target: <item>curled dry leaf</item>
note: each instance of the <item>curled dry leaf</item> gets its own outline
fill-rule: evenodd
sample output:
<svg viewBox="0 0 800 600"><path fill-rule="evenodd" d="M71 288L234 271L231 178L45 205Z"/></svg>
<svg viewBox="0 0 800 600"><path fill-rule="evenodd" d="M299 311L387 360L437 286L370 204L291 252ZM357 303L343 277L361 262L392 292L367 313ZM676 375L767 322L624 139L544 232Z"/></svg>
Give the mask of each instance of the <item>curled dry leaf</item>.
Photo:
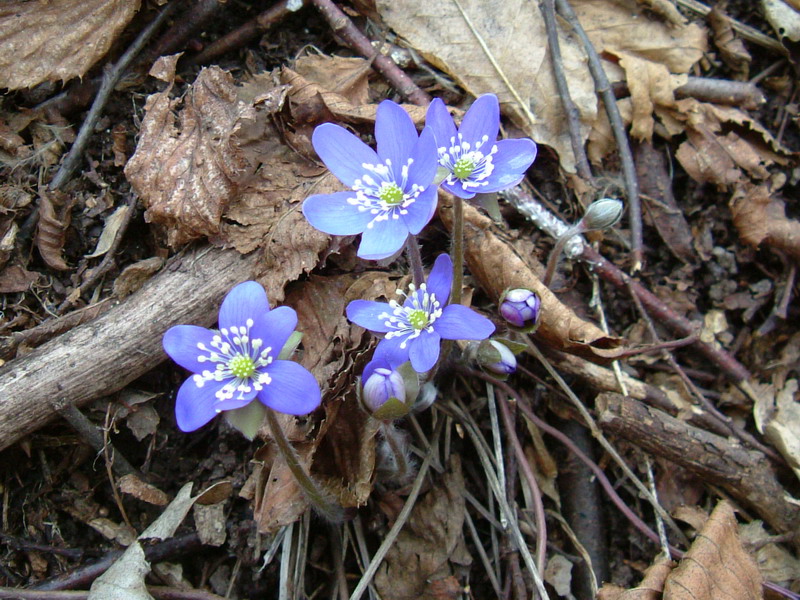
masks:
<svg viewBox="0 0 800 600"><path fill-rule="evenodd" d="M153 257L136 262L126 267L115 280L113 286L114 295L118 298L123 298L131 294L143 286L146 281L160 269L164 263L164 259L157 257Z"/></svg>
<svg viewBox="0 0 800 600"><path fill-rule="evenodd" d="M132 211L133 207L129 205L124 205L117 208L105 221L104 228L101 234L94 252L86 256L86 258L93 258L101 256L108 252L117 236L119 229L125 222Z"/></svg>
<svg viewBox="0 0 800 600"><path fill-rule="evenodd" d="M600 361L611 359L622 350L623 340L607 335L596 325L583 320L557 298L538 278L531 267L531 262L536 260L530 256L520 257L511 245L499 237L500 232L490 219L480 214L477 209L465 203L464 207L465 229L465 257L470 271L483 289L497 302L505 289L526 288L534 290L541 299L541 318L539 327L533 335L537 339L556 349ZM440 215L447 228L452 228L452 208L448 201L440 204Z"/></svg>
<svg viewBox="0 0 800 600"><path fill-rule="evenodd" d="M459 564L469 564L470 559L464 547L465 491L460 458L455 452L451 457L448 470L430 490L418 500L408 519L375 575L375 585L381 597L387 600L435 599L438 586L431 583L447 578L453 574L452 562Z"/></svg>
<svg viewBox="0 0 800 600"><path fill-rule="evenodd" d="M0 3L0 87L12 89L31 87L45 81L64 81L85 74L92 65L105 55L113 42L139 9L140 0L55 0L47 2L14 1Z"/></svg>
<svg viewBox="0 0 800 600"><path fill-rule="evenodd" d="M70 268L61 256L66 238L66 232L71 220L71 209L75 199L62 194L42 192L39 197L39 215L35 240L38 249L43 259L48 266L56 270L69 270Z"/></svg>
<svg viewBox="0 0 800 600"><path fill-rule="evenodd" d="M709 519L687 553L678 565L668 576L664 586L664 597L673 600L711 600L719 598L728 598L732 600L752 600L762 598L761 576L753 559L744 549L737 532L737 523L731 503L723 500L716 506Z"/></svg>
<svg viewBox="0 0 800 600"><path fill-rule="evenodd" d="M782 200L774 198L767 185L755 185L749 182L741 182L734 191L730 204L734 223L743 242L758 247L762 242L783 251L794 257L796 260L800 259L800 221L786 217L785 204Z"/></svg>
<svg viewBox="0 0 800 600"><path fill-rule="evenodd" d="M129 474L122 477L118 482L118 486L123 493L131 495L142 501L153 505L164 506L169 503L169 498L164 492L153 485L143 481L134 474Z"/></svg>
<svg viewBox="0 0 800 600"><path fill-rule="evenodd" d="M742 40L737 37L732 27L730 19L720 4L715 4L706 18L713 31L714 42L720 52L720 56L727 66L737 74L737 79L748 80L749 68L752 59Z"/></svg>
<svg viewBox="0 0 800 600"><path fill-rule="evenodd" d="M237 143L236 134L246 121L256 120L256 111L252 104L240 100L231 75L216 67L203 69L182 99L170 100L177 56L160 58L150 73L156 73L170 84L165 91L151 95L145 105L147 113L142 123L139 142L135 152L125 167L126 176L147 207L146 220L165 226L169 245L176 246L200 237L219 233L222 214L230 200L237 194L239 179L253 167ZM178 127L174 113L181 105Z"/></svg>

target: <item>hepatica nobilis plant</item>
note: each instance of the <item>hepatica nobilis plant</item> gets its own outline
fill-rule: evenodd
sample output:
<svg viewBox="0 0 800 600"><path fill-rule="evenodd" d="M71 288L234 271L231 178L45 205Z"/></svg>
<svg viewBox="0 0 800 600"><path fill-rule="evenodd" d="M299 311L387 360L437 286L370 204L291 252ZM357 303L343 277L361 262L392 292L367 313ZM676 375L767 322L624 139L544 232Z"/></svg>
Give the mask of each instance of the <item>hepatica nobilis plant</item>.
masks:
<svg viewBox="0 0 800 600"><path fill-rule="evenodd" d="M219 314L219 330L213 330L191 325L180 325L170 328L163 337L163 349L178 364L194 374L183 383L178 392L176 402L176 417L179 428L185 432L191 432L206 424L219 413L243 408L255 400L276 411L294 415L305 415L317 408L321 400L320 387L313 375L298 363L278 358L297 325L296 311L288 307L280 307L270 310L266 292L258 282L249 281L236 285L223 300Z"/></svg>

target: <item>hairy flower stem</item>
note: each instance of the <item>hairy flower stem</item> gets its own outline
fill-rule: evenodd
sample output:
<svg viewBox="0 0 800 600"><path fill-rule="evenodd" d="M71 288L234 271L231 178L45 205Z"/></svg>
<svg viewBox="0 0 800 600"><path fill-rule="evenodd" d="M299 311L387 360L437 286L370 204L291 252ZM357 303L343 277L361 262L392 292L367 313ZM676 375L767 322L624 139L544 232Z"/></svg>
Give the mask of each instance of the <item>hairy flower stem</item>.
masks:
<svg viewBox="0 0 800 600"><path fill-rule="evenodd" d="M274 440L280 453L283 457L307 499L322 516L331 522L342 522L344 515L344 509L333 500L328 493L321 489L318 485L303 468L298 455L286 437L274 411L268 407L265 414Z"/></svg>
<svg viewBox="0 0 800 600"><path fill-rule="evenodd" d="M409 472L409 467L405 445L401 439L398 439L399 435L398 432L391 423L381 422L381 431L394 457L396 468L394 475L394 479L399 482L404 482Z"/></svg>
<svg viewBox="0 0 800 600"><path fill-rule="evenodd" d="M453 279L450 304L460 304L463 284L464 255L463 240L464 221L463 210L463 202L462 198L454 196L453 213L452 249L451 254L453 265Z"/></svg>
<svg viewBox="0 0 800 600"><path fill-rule="evenodd" d="M409 235L406 242L406 251L409 262L411 266L413 282L416 287L419 287L425 280L423 267L419 244L416 235Z"/></svg>
<svg viewBox="0 0 800 600"><path fill-rule="evenodd" d="M549 256L545 274L541 282L546 286L549 286L555 273L556 268L560 257L568 241L573 237L584 231L583 222L579 221L575 225L571 227L559 237Z"/></svg>

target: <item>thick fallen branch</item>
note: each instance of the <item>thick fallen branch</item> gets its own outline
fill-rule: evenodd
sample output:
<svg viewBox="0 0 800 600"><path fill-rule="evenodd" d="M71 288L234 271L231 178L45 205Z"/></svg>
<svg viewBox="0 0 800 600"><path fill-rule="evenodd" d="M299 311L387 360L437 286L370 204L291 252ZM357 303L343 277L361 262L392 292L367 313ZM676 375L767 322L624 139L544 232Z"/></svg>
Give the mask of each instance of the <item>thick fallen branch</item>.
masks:
<svg viewBox="0 0 800 600"><path fill-rule="evenodd" d="M256 256L242 257L238 252L207 247L177 257L137 292L101 316L51 340L26 356L10 361L0 373L0 451L40 427L56 414L56 403L66 401L79 406L93 399L118 391L135 379L153 368L165 358L160 339L167 328L182 322L208 326L214 323L219 305L224 295L233 285L250 277Z"/></svg>
<svg viewBox="0 0 800 600"><path fill-rule="evenodd" d="M795 532L800 524L800 506L789 501L788 495L776 478L764 453L742 447L739 443L697 428L639 402L614 393L603 393L596 398L597 422L603 429L628 440L646 451L671 461L689 470L707 482L718 486L756 513L780 533Z"/></svg>

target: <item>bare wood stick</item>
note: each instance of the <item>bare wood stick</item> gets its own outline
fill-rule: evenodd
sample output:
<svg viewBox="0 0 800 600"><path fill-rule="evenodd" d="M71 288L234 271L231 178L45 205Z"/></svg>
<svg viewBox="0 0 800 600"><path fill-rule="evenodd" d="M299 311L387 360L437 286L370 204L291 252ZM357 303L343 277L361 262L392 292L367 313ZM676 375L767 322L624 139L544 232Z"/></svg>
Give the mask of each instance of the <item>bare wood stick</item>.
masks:
<svg viewBox="0 0 800 600"><path fill-rule="evenodd" d="M618 148L629 207L629 217L631 232L631 248L632 268L634 272L641 269L643 258L642 219L638 183L631 148L612 88L603 68L598 55L572 8L567 0L555 0L558 11L570 25L581 40L587 55L589 69L595 81L595 87L604 104Z"/></svg>
<svg viewBox="0 0 800 600"><path fill-rule="evenodd" d="M571 144L576 163L577 174L588 183L593 183L593 176L583 144L580 133L580 115L577 107L572 99L564 71L556 22L554 0L542 0L540 4L540 10L544 18L551 55L551 60L559 93L564 109L567 121Z"/></svg>
<svg viewBox="0 0 800 600"><path fill-rule="evenodd" d="M373 67L388 80L397 91L411 102L420 106L427 106L431 100L430 96L416 85L410 77L403 72L391 58L382 54L375 49L368 38L364 36L346 15L330 0L310 0L327 21L335 33L339 36L355 51L360 53L363 57L373 59Z"/></svg>
<svg viewBox="0 0 800 600"><path fill-rule="evenodd" d="M63 399L80 406L92 399L115 392L154 367L165 358L161 345L161 338L166 329L175 324L190 323L209 326L214 322L222 297L235 284L251 277L255 256L243 257L235 251L207 247L194 253L177 257L141 289L105 314L48 342L26 356L10 361L0 374L0 451L45 423L57 413L53 402Z"/></svg>
<svg viewBox="0 0 800 600"><path fill-rule="evenodd" d="M691 426L682 421L636 401L614 393L603 393L596 398L598 422L603 429L622 437L651 453L665 458L693 472L707 482L720 486L738 500L753 510L779 532L795 531L800 524L800 506L787 502L787 493L776 478L765 455L760 452L743 448L740 444Z"/></svg>

